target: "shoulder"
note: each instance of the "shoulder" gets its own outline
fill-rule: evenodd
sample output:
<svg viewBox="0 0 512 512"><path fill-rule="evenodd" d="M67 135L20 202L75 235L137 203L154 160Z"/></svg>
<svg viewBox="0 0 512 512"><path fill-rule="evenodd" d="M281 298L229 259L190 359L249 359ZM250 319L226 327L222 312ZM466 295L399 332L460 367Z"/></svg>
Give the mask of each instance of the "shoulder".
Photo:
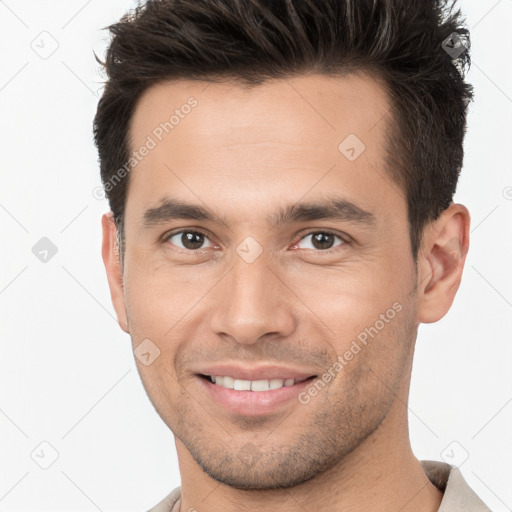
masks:
<svg viewBox="0 0 512 512"><path fill-rule="evenodd" d="M171 512L174 506L180 497L181 493L181 487L177 487L169 494L153 507L146 512Z"/></svg>
<svg viewBox="0 0 512 512"><path fill-rule="evenodd" d="M459 469L444 462L432 461L421 461L422 466L427 476L431 482L443 492L443 498L438 512L491 512L490 510L470 487L464 479Z"/></svg>

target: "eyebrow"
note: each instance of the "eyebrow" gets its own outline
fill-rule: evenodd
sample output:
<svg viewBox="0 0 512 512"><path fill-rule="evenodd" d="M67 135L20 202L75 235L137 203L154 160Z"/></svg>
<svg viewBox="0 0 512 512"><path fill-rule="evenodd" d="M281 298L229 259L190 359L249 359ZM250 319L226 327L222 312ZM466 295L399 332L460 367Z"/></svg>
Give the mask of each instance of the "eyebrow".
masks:
<svg viewBox="0 0 512 512"><path fill-rule="evenodd" d="M375 215L343 197L327 197L321 202L317 201L292 204L282 207L275 213L266 218L268 225L273 228L285 224L321 220L332 220L343 221L371 227L376 225L376 219ZM174 198L166 197L161 200L159 205L149 208L144 211L141 225L143 229L148 229L165 223L171 220L184 219L198 221L207 221L229 226L228 221L207 207L194 204Z"/></svg>

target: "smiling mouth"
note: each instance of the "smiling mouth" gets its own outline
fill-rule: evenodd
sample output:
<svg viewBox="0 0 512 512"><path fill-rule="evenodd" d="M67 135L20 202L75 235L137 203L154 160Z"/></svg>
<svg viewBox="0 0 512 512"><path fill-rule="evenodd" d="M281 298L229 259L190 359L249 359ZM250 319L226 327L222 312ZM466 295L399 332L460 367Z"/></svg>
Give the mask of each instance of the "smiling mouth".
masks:
<svg viewBox="0 0 512 512"><path fill-rule="evenodd" d="M292 386L296 384L310 380L315 379L318 375L297 379L275 379L249 380L236 379L229 376L214 376L199 374L200 377L209 382L223 388L241 391L251 391L255 392L270 391Z"/></svg>

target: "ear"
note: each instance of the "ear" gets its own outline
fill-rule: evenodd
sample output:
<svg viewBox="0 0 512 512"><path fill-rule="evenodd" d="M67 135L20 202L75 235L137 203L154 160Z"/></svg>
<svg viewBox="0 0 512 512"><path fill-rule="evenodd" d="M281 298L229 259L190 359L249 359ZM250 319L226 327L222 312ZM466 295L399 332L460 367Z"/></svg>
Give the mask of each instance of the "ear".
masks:
<svg viewBox="0 0 512 512"><path fill-rule="evenodd" d="M461 281L465 260L469 247L469 237L470 215L466 207L460 204L452 204L442 212L438 219L426 227L422 238L422 242L418 257L418 321L424 323L432 323L438 321L447 313L451 306Z"/></svg>
<svg viewBox="0 0 512 512"><path fill-rule="evenodd" d="M109 212L102 216L102 229L103 233L102 250L102 256L106 271L112 302L117 316L118 322L122 330L129 334L124 298L123 279L121 265L119 259L119 254L117 240L117 229L113 217L113 213Z"/></svg>

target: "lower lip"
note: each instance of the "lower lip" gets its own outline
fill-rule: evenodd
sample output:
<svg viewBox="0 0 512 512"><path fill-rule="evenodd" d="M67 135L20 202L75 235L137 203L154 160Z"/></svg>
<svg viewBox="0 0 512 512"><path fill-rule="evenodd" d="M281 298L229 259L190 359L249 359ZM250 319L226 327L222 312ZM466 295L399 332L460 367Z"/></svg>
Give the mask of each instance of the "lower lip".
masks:
<svg viewBox="0 0 512 512"><path fill-rule="evenodd" d="M290 386L284 386L278 389L257 392L253 391L241 391L227 388L217 385L202 377L198 376L200 383L211 398L229 411L236 414L248 416L256 416L271 413L275 411L280 407L295 399L298 402L297 396L302 390L310 385L314 378L310 378L306 380Z"/></svg>

